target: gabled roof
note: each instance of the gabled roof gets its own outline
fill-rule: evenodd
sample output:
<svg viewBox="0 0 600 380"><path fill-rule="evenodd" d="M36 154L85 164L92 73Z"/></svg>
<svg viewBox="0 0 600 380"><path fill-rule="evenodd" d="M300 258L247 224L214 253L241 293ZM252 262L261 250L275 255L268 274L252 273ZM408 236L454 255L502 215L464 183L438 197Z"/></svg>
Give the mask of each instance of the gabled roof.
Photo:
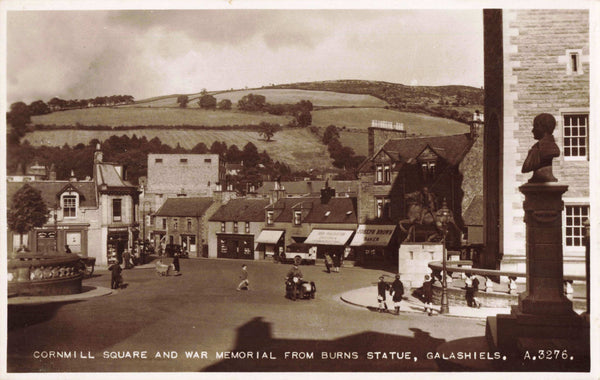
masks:
<svg viewBox="0 0 600 380"><path fill-rule="evenodd" d="M429 146L434 152L446 161L450 165L456 165L460 163L474 142L469 133L455 135L414 137L389 139L373 156L366 159L359 167L359 172L368 172L372 170L368 164L382 151L388 154L397 162L404 163L406 162L411 163L416 162L417 157Z"/></svg>
<svg viewBox="0 0 600 380"><path fill-rule="evenodd" d="M478 225L483 225L483 210L484 212L483 204L484 204L482 195L476 195L471 201L469 205L465 211L463 215L463 220L465 225L477 226Z"/></svg>
<svg viewBox="0 0 600 380"><path fill-rule="evenodd" d="M48 208L53 209L58 201L61 193L72 188L80 194L80 201L79 206L82 207L94 208L98 206L97 201L95 183L92 181L79 181L75 182L63 181L32 181L30 182L7 182L7 208L11 207L13 195L23 186L27 184L41 192L42 197Z"/></svg>
<svg viewBox="0 0 600 380"><path fill-rule="evenodd" d="M284 181L280 182L281 185L285 190L287 194L300 195L320 195L320 191L325 188L326 182L325 180L311 180L307 181ZM330 180L328 183L329 187L336 190L336 194L345 193L356 194L358 190L358 181L346 180ZM258 194L269 194L275 189L275 181L265 181L261 187L257 191Z"/></svg>
<svg viewBox="0 0 600 380"><path fill-rule="evenodd" d="M293 211L308 210L308 214L302 220L303 223L357 223L356 206L356 198L348 198L344 197L336 198L331 198L327 204L322 204L320 198L315 197L303 198L283 198L278 200L275 204L269 205L268 209L277 209L282 211L276 217L274 222L286 222L291 223L293 219Z"/></svg>
<svg viewBox="0 0 600 380"><path fill-rule="evenodd" d="M230 200L229 202L218 209L208 221L238 221L259 222L263 222L265 219L265 208L269 203L269 201L265 199L251 199L239 198Z"/></svg>
<svg viewBox="0 0 600 380"><path fill-rule="evenodd" d="M207 210L212 204L215 201L209 197L192 197L188 198L168 198L165 202L155 214L156 216L177 217L199 217L204 215Z"/></svg>
<svg viewBox="0 0 600 380"><path fill-rule="evenodd" d="M107 189L116 188L122 189L123 188L131 188L135 190L135 186L133 186L130 182L123 180L122 176L119 173L115 167L119 165L108 163L102 162L95 165L97 185L101 188L105 186Z"/></svg>

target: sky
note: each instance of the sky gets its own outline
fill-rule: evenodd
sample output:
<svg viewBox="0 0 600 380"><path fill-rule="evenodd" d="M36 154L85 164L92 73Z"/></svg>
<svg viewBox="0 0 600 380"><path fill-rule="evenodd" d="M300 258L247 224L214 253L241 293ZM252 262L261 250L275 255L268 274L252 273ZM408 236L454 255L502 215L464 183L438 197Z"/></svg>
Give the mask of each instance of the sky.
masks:
<svg viewBox="0 0 600 380"><path fill-rule="evenodd" d="M406 10L315 10L217 9L213 10L170 10L24 11L8 10L7 15L7 80L6 87L8 104L18 101L48 100L56 96L63 99L78 99L119 94L134 96L136 100L160 95L197 93L204 89L211 91L247 88L296 82L347 79L375 80L410 85L454 85L483 86L483 10Z"/></svg>

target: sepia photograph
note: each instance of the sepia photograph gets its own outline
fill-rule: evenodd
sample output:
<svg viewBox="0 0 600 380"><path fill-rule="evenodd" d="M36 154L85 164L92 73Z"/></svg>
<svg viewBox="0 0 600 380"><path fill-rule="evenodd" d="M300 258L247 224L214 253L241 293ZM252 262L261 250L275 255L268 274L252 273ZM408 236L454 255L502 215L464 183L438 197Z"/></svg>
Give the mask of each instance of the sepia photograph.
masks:
<svg viewBox="0 0 600 380"><path fill-rule="evenodd" d="M404 378L415 372L456 377L503 377L507 372L530 378L598 379L598 313L590 310L598 288L597 195L600 168L594 147L598 82L592 57L599 39L597 2L515 3L372 3L224 1L116 4L9 0L0 2L4 72L1 77L5 161L1 188L1 318L0 378L174 378L190 375L225 378L308 376Z"/></svg>

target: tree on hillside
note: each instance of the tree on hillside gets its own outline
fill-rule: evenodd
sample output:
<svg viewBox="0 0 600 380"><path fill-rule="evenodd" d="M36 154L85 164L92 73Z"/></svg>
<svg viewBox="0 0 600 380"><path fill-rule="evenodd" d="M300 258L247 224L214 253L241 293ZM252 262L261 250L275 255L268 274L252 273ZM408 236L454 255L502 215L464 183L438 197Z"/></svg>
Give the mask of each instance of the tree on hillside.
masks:
<svg viewBox="0 0 600 380"><path fill-rule="evenodd" d="M221 110L231 110L232 106L232 104L231 100L227 99L223 99L218 103L217 108Z"/></svg>
<svg viewBox="0 0 600 380"><path fill-rule="evenodd" d="M177 103L179 104L180 108L186 108L188 103L189 99L187 95L179 95L177 98Z"/></svg>
<svg viewBox="0 0 600 380"><path fill-rule="evenodd" d="M41 115L46 114L51 112L50 109L46 103L41 100L39 100L32 102L29 106L29 110L32 116L33 115Z"/></svg>
<svg viewBox="0 0 600 380"><path fill-rule="evenodd" d="M201 109L215 109L217 104L217 101L215 97L209 94L205 94L200 97L198 103Z"/></svg>
<svg viewBox="0 0 600 380"><path fill-rule="evenodd" d="M8 227L13 231L20 234L20 241L19 245L23 246L23 235L27 233L36 227L41 227L47 222L49 215L49 211L42 198L41 192L26 184L13 195L11 208L7 212Z"/></svg>
<svg viewBox="0 0 600 380"><path fill-rule="evenodd" d="M265 122L261 122L259 125L259 135L263 137L267 142L272 140L271 139L280 128L278 125Z"/></svg>
<svg viewBox="0 0 600 380"><path fill-rule="evenodd" d="M312 122L312 117L310 112L308 111L301 111L296 117L298 127L305 127L309 126Z"/></svg>
<svg viewBox="0 0 600 380"><path fill-rule="evenodd" d="M27 126L31 121L31 116L29 108L24 102L16 102L11 105L10 110L6 115L7 122L12 128L10 132L9 137L11 142L18 142L20 138L24 136L26 132Z"/></svg>
<svg viewBox="0 0 600 380"><path fill-rule="evenodd" d="M331 140L335 138L339 139L340 137L339 131L337 127L334 125L329 125L326 129L324 133L322 138L322 142L327 145L328 145Z"/></svg>
<svg viewBox="0 0 600 380"><path fill-rule="evenodd" d="M255 95L251 93L241 98L238 102L238 109L245 111L262 111L265 106L266 102L265 96L259 95Z"/></svg>

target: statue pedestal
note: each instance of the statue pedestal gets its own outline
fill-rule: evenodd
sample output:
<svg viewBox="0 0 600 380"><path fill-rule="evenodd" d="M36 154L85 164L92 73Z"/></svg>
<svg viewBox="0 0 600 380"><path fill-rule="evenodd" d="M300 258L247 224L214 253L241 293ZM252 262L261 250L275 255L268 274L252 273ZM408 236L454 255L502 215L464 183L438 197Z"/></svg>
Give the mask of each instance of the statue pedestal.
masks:
<svg viewBox="0 0 600 380"><path fill-rule="evenodd" d="M527 282L526 291L519 295L519 304L512 307L511 314L501 314L487 319L486 336L493 348L508 353L520 353L531 350L562 349L578 347L589 356L589 324L573 311L572 302L564 295L563 282L562 217L563 204L562 195L569 187L553 183L529 183L518 188L525 196L524 206L526 229L526 264Z"/></svg>

